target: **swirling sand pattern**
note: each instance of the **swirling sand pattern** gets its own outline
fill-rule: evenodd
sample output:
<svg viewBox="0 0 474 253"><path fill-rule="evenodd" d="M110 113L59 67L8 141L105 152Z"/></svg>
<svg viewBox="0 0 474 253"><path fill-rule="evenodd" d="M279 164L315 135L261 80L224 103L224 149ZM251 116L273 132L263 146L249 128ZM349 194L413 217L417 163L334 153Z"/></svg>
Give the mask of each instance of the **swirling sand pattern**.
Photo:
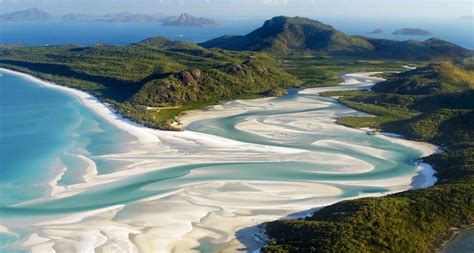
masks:
<svg viewBox="0 0 474 253"><path fill-rule="evenodd" d="M319 97L318 93L328 90L367 88L382 79L371 77L374 73L345 74L346 82L337 87L294 90L284 97L229 102L200 111L189 112L181 118L187 130L182 132L166 132L143 128L120 118L88 94L49 83L42 84L74 94L80 101L113 124L135 136L137 140L120 144L128 150L122 153L102 155L98 157L78 156L87 166L81 182L69 186L56 183L68 172L67 168L51 182L52 193L49 197L1 209L3 233L8 233L15 239L9 246L29 249L35 252L140 252L233 252L247 245L250 252L261 245L254 237L253 232L234 234L240 229L351 198L382 195L418 187L428 187L434 183L433 171L429 167L416 164L417 158L434 153L435 146L382 136L367 135L365 131L339 126L335 122L339 116L362 114L337 103L337 99ZM95 162L98 158L123 164L116 172L102 173Z"/></svg>

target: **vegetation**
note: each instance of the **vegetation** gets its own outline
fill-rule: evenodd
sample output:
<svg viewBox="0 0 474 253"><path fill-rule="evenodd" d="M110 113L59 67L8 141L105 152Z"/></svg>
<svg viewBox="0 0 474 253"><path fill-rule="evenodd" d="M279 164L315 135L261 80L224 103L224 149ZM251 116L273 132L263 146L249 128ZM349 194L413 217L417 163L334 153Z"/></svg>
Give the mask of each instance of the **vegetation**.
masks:
<svg viewBox="0 0 474 253"><path fill-rule="evenodd" d="M431 39L424 42L408 41L404 42L373 39L346 35L330 26L309 19L277 17L264 23L263 27L245 36L228 36L202 43L204 47L217 47L242 51L226 51L218 49L206 49L190 43L170 41L162 37L153 38L128 46L97 45L86 47L71 45L40 47L0 46L0 66L22 71L59 84L84 90L113 105L119 113L146 126L164 129L174 129L178 126L175 117L185 110L197 109L226 100L267 95L273 96L282 95L287 88L333 85L339 82L339 75L346 71L400 71L401 62L392 59L420 60L472 56L471 51L438 39ZM266 231L272 242L263 250L267 252L427 252L433 249L452 226L474 222L474 132L474 119L473 56L457 63L465 64L466 70L448 63L432 65L404 73L388 76L391 80L375 85L374 92L358 91L325 94L329 96L341 96L340 101L348 106L375 115L374 117L346 117L339 120L341 124L356 127L369 126L403 134L412 139L428 141L442 146L446 152L425 158L439 173L439 184L429 189L412 191L381 198L369 198L342 202L326 208L305 219L272 222L266 225ZM378 59L391 59L391 64ZM263 52L250 52L244 50L254 50Z"/></svg>
<svg viewBox="0 0 474 253"><path fill-rule="evenodd" d="M276 60L266 53L234 52L219 50L208 50L191 43L170 41L162 36L145 40L139 43L127 46L96 45L88 47L80 47L72 45L41 47L0 46L0 66L23 71L63 85L81 89L90 92L109 103L126 116L147 126L165 129L174 129L175 116L184 110L198 108L217 103L221 100L256 97L264 95L272 89L281 88L300 87L302 81L280 69ZM149 109L156 106L160 109Z"/></svg>
<svg viewBox="0 0 474 253"><path fill-rule="evenodd" d="M367 60L363 60L352 58L330 57L296 54L292 54L290 55L280 56L280 64L281 68L303 81L302 86L306 87L327 86L335 85L343 81L340 77L342 73L364 71L382 71L386 72L401 71L405 69L401 66L407 65L407 63L402 61ZM423 62L415 62L419 66L427 64Z"/></svg>
<svg viewBox="0 0 474 253"><path fill-rule="evenodd" d="M326 207L305 219L277 221L265 224L267 234L271 239L271 243L264 248L264 252L428 252L435 251L444 239L449 238L450 228L462 225L471 225L474 221L474 127L474 101L473 72L447 63L437 64L395 75L391 80L378 84L372 89L376 92L364 91L351 91L325 93L329 96L342 96L339 101L353 108L376 115L376 117L349 117L339 119L342 124L357 127L366 126L375 127L402 134L412 139L427 141L442 146L445 152L423 159L432 165L438 173L438 183L430 188L405 192L381 198L367 198L342 202Z"/></svg>
<svg viewBox="0 0 474 253"><path fill-rule="evenodd" d="M149 127L164 129L175 129L178 125L175 118L183 111L191 109L198 109L227 100L268 96L279 96L285 93L284 89L291 88L335 85L341 81L339 77L342 73L352 71L400 71L405 63L400 61L391 62L371 60L356 60L348 58L335 58L300 55L288 55L277 58L266 53L224 51L215 49L208 50L191 43L171 41L163 37L155 37L127 46L96 45L88 47L80 47L71 45L40 47L0 46L0 66L22 71L59 84L88 91L114 106L116 110L125 116Z"/></svg>
<svg viewBox="0 0 474 253"><path fill-rule="evenodd" d="M415 41L396 41L380 39L371 39L360 36L349 36L329 25L313 20L307 18L279 16L266 21L263 26L244 36L224 36L199 44L204 47L209 48L219 48L231 50L246 50L270 52L279 55L284 55L292 53L308 53L321 55L344 56L354 56L367 59L375 58L379 59L384 58L410 60L424 60L444 58L453 58L473 56L473 52L451 43L435 38L430 39L423 42Z"/></svg>

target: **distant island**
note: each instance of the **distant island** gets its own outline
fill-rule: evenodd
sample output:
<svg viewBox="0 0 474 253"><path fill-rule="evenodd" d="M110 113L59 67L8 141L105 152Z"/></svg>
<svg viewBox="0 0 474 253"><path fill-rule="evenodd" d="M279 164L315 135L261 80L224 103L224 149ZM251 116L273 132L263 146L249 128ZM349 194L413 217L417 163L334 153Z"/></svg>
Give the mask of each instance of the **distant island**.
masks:
<svg viewBox="0 0 474 253"><path fill-rule="evenodd" d="M399 29L392 33L395 35L411 35L424 36L428 36L433 35L433 33L429 31L417 28L401 28L403 29Z"/></svg>
<svg viewBox="0 0 474 253"><path fill-rule="evenodd" d="M383 30L379 28L380 29L377 29L369 33L370 34L383 34L384 32L384 30Z"/></svg>
<svg viewBox="0 0 474 253"><path fill-rule="evenodd" d="M424 41L399 41L369 38L358 36L347 35L331 26L318 21L299 17L289 17L279 16L266 21L263 26L243 36L237 36L227 35L198 44L206 48L218 48L227 50L248 51L262 51L276 54L295 53L311 53L328 54L349 56L364 58L385 58L411 60L427 60L436 58L457 57L467 57L473 54L471 51L449 42L434 38Z"/></svg>
<svg viewBox="0 0 474 253"><path fill-rule="evenodd" d="M37 8L32 8L30 9L12 12L0 15L0 21L7 22L28 22L49 21L53 19L54 19L51 15Z"/></svg>
<svg viewBox="0 0 474 253"><path fill-rule="evenodd" d="M252 224L268 242L261 252L435 252L438 245L456 227L472 224L474 217L474 163L473 127L474 75L469 59L474 55L474 51L440 39L399 41L348 35L330 25L306 18L280 16L268 20L259 28L243 36L223 36L197 45L189 42L172 41L164 37L154 37L129 45L105 45L80 46L72 45L32 46L0 45L0 67L18 71L62 85L86 91L107 103L120 115L148 127L172 130L181 130L180 117L184 111L199 109L225 101L283 95L287 89L337 85L342 73L368 70L382 72L387 81L378 83L370 90L334 90L323 95L337 98L344 105L374 116L354 117L361 115L350 114L338 119L339 124L356 128L367 127L400 134L411 140L430 142L443 147L443 151L423 159L437 171L438 183L430 188L416 189L387 196L375 194L381 189L389 192L401 190L398 184L395 188L373 185L365 192L377 197L343 201L323 208L317 212L307 211L302 219L283 219L256 226ZM208 139L200 138L196 143L186 135L186 147L201 148ZM181 19L165 20L176 25L192 25L191 19L185 14ZM336 196L355 198L360 197L341 190L328 195L331 201ZM337 139L331 144L323 143L325 149L345 149ZM420 176L404 179L414 188L413 182L425 184ZM349 146L351 150L367 149L362 142L354 146ZM396 74L410 64L416 64L417 68ZM406 164L395 162L392 166L407 170ZM308 209L306 193L302 192L304 207ZM306 110L294 111L284 109L283 113L295 114ZM374 180L385 181L376 170ZM318 130L318 125L301 129ZM249 117L248 110L237 116ZM136 180L137 187L143 187L142 182ZM175 139L174 135L170 133L167 138ZM264 131L275 134L271 128ZM391 170L390 164L382 170ZM310 174L297 174L299 178ZM66 203L76 203L69 198ZM435 63L426 66L428 60ZM243 231L231 231L232 235ZM376 138L387 138L381 134ZM246 127L257 125L258 121Z"/></svg>
<svg viewBox="0 0 474 253"><path fill-rule="evenodd" d="M212 26L217 25L217 21L203 17L194 17L190 14L184 13L179 16L167 16L160 14L141 14L125 12L107 14L103 15L95 15L76 13L69 13L62 16L53 16L43 10L36 8L29 9L16 11L0 15L0 22L43 22L47 21L90 22L100 22L123 23L161 23L165 26Z"/></svg>
<svg viewBox="0 0 474 253"><path fill-rule="evenodd" d="M198 18L186 13L182 13L179 17L171 17L167 18L163 21L162 25L167 26L212 26L217 25L217 21L208 18L202 17Z"/></svg>

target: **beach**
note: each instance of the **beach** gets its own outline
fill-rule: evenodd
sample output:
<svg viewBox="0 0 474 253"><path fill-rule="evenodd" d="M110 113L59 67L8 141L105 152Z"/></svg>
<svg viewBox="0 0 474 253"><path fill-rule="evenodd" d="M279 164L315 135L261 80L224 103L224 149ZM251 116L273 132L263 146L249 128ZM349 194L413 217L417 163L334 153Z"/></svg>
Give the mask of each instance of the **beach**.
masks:
<svg viewBox="0 0 474 253"><path fill-rule="evenodd" d="M46 82L25 74L0 68L3 73L20 76L45 87L68 93L98 115L135 138L124 152L106 154L100 158L123 162L126 166L112 173L99 173L94 161L83 155L78 156L87 166L83 175L83 182L66 186L57 184L63 174L58 174L49 184L51 188L50 196L30 202L19 204L18 208L35 208L51 210L63 204L81 202L77 212L68 212L38 218L33 224L16 224L35 228L20 245L35 252L92 252L97 249L106 252L190 252L195 251L218 252L234 252L238 249L255 250L262 244L255 239L255 230L244 230L259 224L328 205L347 199L385 195L407 190L432 186L436 181L435 173L429 165L417 162L418 158L433 154L438 149L434 145L406 140L389 134L372 136L367 135L365 130L348 128L336 124L337 117L348 115L359 115L360 113L341 105L333 98L321 98L318 94L328 90L365 89L384 79L372 77L376 72L353 73L342 76L345 82L338 86L300 90L288 97L231 101L201 110L187 112L179 118L186 130L179 132L161 131L144 127L117 115L112 109L88 93ZM102 200L86 198L90 191L112 197L105 207L94 208ZM10 226L20 218L16 217L1 226L7 231L15 231Z"/></svg>

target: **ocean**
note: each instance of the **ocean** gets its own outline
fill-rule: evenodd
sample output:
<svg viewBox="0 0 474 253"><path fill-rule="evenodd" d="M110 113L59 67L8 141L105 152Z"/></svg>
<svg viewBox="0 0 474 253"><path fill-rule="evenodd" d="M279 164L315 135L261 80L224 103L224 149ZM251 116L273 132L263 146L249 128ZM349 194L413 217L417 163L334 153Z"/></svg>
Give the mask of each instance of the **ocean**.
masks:
<svg viewBox="0 0 474 253"><path fill-rule="evenodd" d="M243 221L235 227L273 219L343 199L361 196L378 196L394 191L407 189L419 183L416 174L419 170L415 162L423 153L418 150L399 143L333 124L336 116L358 114L339 104L335 100L299 91L291 91L287 96L266 101L234 101L222 105L223 110L235 111L244 110L237 114L224 117L213 117L192 123L184 133L155 132L160 138L159 142L137 143L137 138L106 120L75 97L61 91L41 86L29 79L0 71L0 217L0 252L24 251L25 240L31 245L45 248L50 246L39 237L48 238L67 251L71 247L117 247L133 253L135 241L146 242L145 238L160 238L163 247L183 247L188 244L208 252L218 251L230 243L224 240L213 240L206 235L224 235L230 238L237 232L225 227L235 221ZM73 44L88 45L97 43L128 44L153 36L162 35L178 40L200 42L225 34L245 34L262 24L260 19L243 22L234 20L224 22L220 27L164 27L154 24L74 23L21 24L1 23L0 43L16 43L36 45L53 44ZM335 26L351 34L365 33L369 28L341 22ZM472 39L453 31L445 37L472 49ZM73 195L49 200L52 187L57 191L78 191ZM192 230L203 238L189 238L181 242L182 238L193 235ZM92 170L97 174L85 177ZM365 82L371 78L360 78Z"/></svg>
<svg viewBox="0 0 474 253"><path fill-rule="evenodd" d="M55 22L33 23L0 23L0 44L17 44L40 45L69 44L86 45L103 43L121 45L131 44L153 36L165 36L173 40L186 41L196 43L203 42L224 35L244 35L261 26L265 19L261 18L224 19L219 20L219 26L199 27L174 27L162 26L157 23L119 23L97 22ZM323 19L320 21L330 24L348 34L397 40L424 40L434 37L438 37L470 49L474 49L474 26L472 22L463 20L443 20L438 22L428 21L402 21L366 20ZM433 32L434 36L414 36L394 35L390 34L398 28L412 27L425 29ZM383 29L385 34L369 34L374 30L379 28Z"/></svg>

